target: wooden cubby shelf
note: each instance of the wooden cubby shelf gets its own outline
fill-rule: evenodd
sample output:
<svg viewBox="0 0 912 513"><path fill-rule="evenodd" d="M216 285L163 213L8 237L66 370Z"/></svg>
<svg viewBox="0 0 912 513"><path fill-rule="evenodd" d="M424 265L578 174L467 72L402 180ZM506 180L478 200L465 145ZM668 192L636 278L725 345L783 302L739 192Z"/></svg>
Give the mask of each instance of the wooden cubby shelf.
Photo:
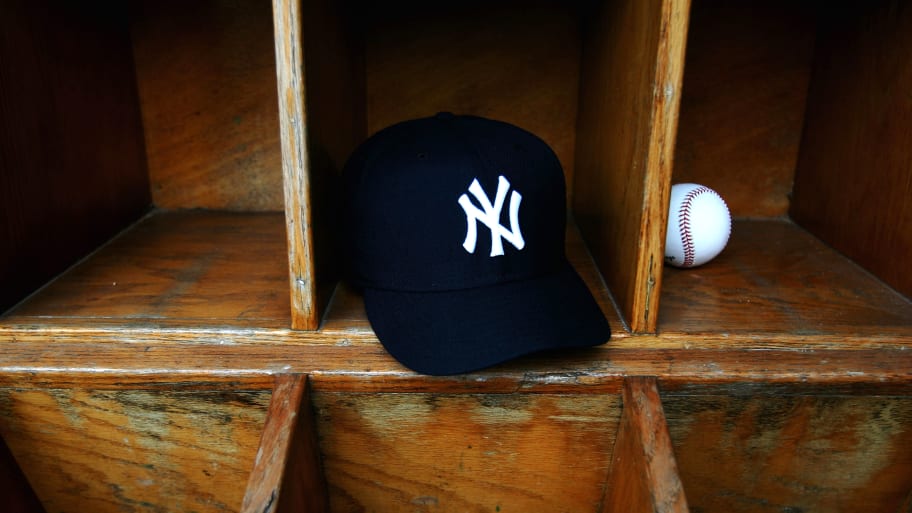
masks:
<svg viewBox="0 0 912 513"><path fill-rule="evenodd" d="M772 0L524 0L443 2L334 0L74 2L12 0L0 2L0 512L400 512L907 513L912 510L912 249L912 3L895 0L833 2ZM528 356L466 375L431 377L411 372L389 356L370 327L361 295L343 279L341 169L356 146L389 124L442 111L501 119L536 133L555 150L567 182L567 253L613 328L610 342L596 347ZM702 183L723 195L734 217L731 239L719 257L696 269L663 265L670 188L682 182Z"/></svg>

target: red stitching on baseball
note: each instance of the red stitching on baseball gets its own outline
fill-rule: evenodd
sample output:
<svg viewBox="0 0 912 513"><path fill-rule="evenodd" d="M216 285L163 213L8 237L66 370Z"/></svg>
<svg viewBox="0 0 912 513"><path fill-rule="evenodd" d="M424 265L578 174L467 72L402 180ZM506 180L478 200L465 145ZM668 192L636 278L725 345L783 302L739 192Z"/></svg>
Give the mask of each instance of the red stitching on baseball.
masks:
<svg viewBox="0 0 912 513"><path fill-rule="evenodd" d="M693 265L695 258L695 247L690 222L692 204L695 198L701 194L706 193L713 193L712 189L704 186L700 186L690 191L685 195L678 213L678 224L682 242L684 256L683 267L689 267Z"/></svg>

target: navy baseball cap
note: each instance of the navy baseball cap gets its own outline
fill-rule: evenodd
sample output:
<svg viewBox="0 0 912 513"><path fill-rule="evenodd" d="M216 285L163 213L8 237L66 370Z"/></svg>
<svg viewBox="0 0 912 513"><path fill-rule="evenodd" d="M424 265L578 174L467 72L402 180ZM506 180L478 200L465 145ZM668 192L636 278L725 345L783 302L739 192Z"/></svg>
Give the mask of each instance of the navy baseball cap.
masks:
<svg viewBox="0 0 912 513"><path fill-rule="evenodd" d="M541 138L510 124L479 117L441 113L436 116L402 122L374 134L359 146L345 165L344 176L348 204L348 254L352 282L362 290L369 322L386 350L409 369L428 375L448 375L474 371L537 351L600 345L610 338L609 324L585 284L569 263L565 253L566 205L564 172L555 154Z"/></svg>

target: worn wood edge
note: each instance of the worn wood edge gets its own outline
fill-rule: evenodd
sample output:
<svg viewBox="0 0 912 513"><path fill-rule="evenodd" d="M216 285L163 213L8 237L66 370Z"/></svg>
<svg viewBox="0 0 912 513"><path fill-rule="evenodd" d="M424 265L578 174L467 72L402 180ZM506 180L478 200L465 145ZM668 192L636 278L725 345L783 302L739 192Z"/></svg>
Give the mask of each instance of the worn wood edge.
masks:
<svg viewBox="0 0 912 513"><path fill-rule="evenodd" d="M315 273L313 265L313 239L311 230L310 189L308 166L307 130L305 96L305 74L303 52L302 23L299 0L273 0L273 9L280 130L289 269L292 329L312 330L317 328L318 322L315 301Z"/></svg>
<svg viewBox="0 0 912 513"><path fill-rule="evenodd" d="M640 220L641 243L636 266L636 288L634 292L632 312L641 314L627 320L633 333L655 333L657 324L664 262L664 249L675 145L677 132L690 6L690 0L665 0L662 4L658 53L656 64L647 160L645 167L644 210Z"/></svg>
<svg viewBox="0 0 912 513"><path fill-rule="evenodd" d="M41 388L60 386L90 386L108 388L134 388L203 389L229 386L240 389L259 389L271 387L271 376L288 373L309 374L314 390L364 392L401 391L405 392L446 391L473 393L616 393L625 376L649 375L660 377L666 389L756 382L758 386L787 385L808 389L832 387L850 391L866 390L870 394L908 393L912 388L912 351L857 350L851 351L788 351L674 350L599 348L570 352L560 356L539 354L471 374L443 377L428 377L403 368L378 345L358 347L296 346L209 346L181 345L128 347L106 344L59 344L51 350L44 344L24 344L9 345L0 355L0 387Z"/></svg>
<svg viewBox="0 0 912 513"><path fill-rule="evenodd" d="M632 376L627 378L623 390L623 411L606 489L606 497L603 513L628 512L686 513L688 508L684 490L678 471L673 449L656 381L653 377Z"/></svg>
<svg viewBox="0 0 912 513"><path fill-rule="evenodd" d="M242 513L291 512L326 512L327 497L314 430L313 419L310 411L309 388L306 374L283 374L276 377L267 417L253 468L249 478L241 509Z"/></svg>

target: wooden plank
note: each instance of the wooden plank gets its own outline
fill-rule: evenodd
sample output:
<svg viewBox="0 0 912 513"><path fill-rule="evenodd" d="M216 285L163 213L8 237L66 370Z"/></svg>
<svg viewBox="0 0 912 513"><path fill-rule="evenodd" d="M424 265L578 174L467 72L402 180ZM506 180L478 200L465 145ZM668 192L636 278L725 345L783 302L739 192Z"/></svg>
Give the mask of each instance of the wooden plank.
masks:
<svg viewBox="0 0 912 513"><path fill-rule="evenodd" d="M4 440L0 437L0 509L7 513L44 513L44 509L18 465Z"/></svg>
<svg viewBox="0 0 912 513"><path fill-rule="evenodd" d="M791 215L802 225L907 296L912 298L912 277L904 256L912 254L912 194L912 148L907 142L912 139L912 104L908 92L912 86L912 6L903 1L884 1L826 10L822 22L802 148L796 179Z"/></svg>
<svg viewBox="0 0 912 513"><path fill-rule="evenodd" d="M281 214L242 214L193 211L155 213L117 238L41 292L39 301L24 304L12 315L53 323L55 319L66 319L81 325L128 324L138 327L184 326L189 329L205 326L264 327L283 328L289 325L283 229Z"/></svg>
<svg viewBox="0 0 912 513"><path fill-rule="evenodd" d="M665 394L663 401L683 483L691 506L707 513L737 511L747 513L797 512L804 511L898 513L907 499L912 479L912 397L816 396L734 395L707 389L705 395Z"/></svg>
<svg viewBox="0 0 912 513"><path fill-rule="evenodd" d="M618 395L459 394L431 393L387 394L314 393L314 398L332 512L378 511L393 512L435 511L596 511L601 498L610 453L620 414Z"/></svg>
<svg viewBox="0 0 912 513"><path fill-rule="evenodd" d="M250 391L232 390L180 392L168 391L73 389L7 389L0 390L0 432L49 513L69 511L116 512L135 510L218 512L239 510L244 491L238 484L246 482L253 462L270 394L269 390Z"/></svg>
<svg viewBox="0 0 912 513"><path fill-rule="evenodd" d="M677 467L662 404L654 378L628 377L624 389L623 413L613 454L603 513L625 512L636 513L685 513L689 511Z"/></svg>
<svg viewBox="0 0 912 513"><path fill-rule="evenodd" d="M578 2L540 1L536 2L472 0L419 5L413 2L365 3L359 19L365 29L368 130L371 134L392 124L409 119L429 116L441 111L477 115L510 122L539 136L553 148L565 171L569 192L574 168L575 126L579 91L580 15Z"/></svg>
<svg viewBox="0 0 912 513"><path fill-rule="evenodd" d="M282 157L284 202L285 208L291 318L291 326L296 329L313 330L318 326L319 314L316 302L312 212L310 201L312 195L309 170L308 126L306 117L305 90L305 75L302 32L301 2L294 0L273 0L274 36L279 105L279 115Z"/></svg>
<svg viewBox="0 0 912 513"><path fill-rule="evenodd" d="M688 18L689 1L685 0L605 2L601 11L594 16L584 39L573 210L577 222L595 257L633 333L655 332L663 259L663 251L667 211Z"/></svg>
<svg viewBox="0 0 912 513"><path fill-rule="evenodd" d="M141 101L152 198L156 206L169 209L196 208L253 211L282 211L282 181L271 14L268 4L261 2L241 2L222 0L206 0L193 3L151 0L134 4L133 40L139 96Z"/></svg>
<svg viewBox="0 0 912 513"><path fill-rule="evenodd" d="M757 217L781 217L787 214L801 137L815 40L815 4L811 2L791 2L787 0L726 2L721 0L694 0L691 13L673 176L674 183L692 182L707 185L721 194L734 216Z"/></svg>
<svg viewBox="0 0 912 513"><path fill-rule="evenodd" d="M745 343L776 332L797 347L810 338L823 337L835 340L843 336L846 346L861 342L866 337L892 336L904 337L912 333L912 303L797 226L787 221L768 220L764 221L735 221L728 247L713 261L698 269L666 269L659 329L663 336L680 335L698 339L704 334L722 334Z"/></svg>
<svg viewBox="0 0 912 513"><path fill-rule="evenodd" d="M4 311L141 216L150 203L145 167L142 129L133 73L126 4L82 5L40 1L10 1L0 4L0 284L0 311Z"/></svg>
<svg viewBox="0 0 912 513"><path fill-rule="evenodd" d="M309 389L306 375L278 375L274 389L253 470L249 479L241 510L243 513L291 512L302 513L327 511L326 485L321 466L309 396Z"/></svg>

